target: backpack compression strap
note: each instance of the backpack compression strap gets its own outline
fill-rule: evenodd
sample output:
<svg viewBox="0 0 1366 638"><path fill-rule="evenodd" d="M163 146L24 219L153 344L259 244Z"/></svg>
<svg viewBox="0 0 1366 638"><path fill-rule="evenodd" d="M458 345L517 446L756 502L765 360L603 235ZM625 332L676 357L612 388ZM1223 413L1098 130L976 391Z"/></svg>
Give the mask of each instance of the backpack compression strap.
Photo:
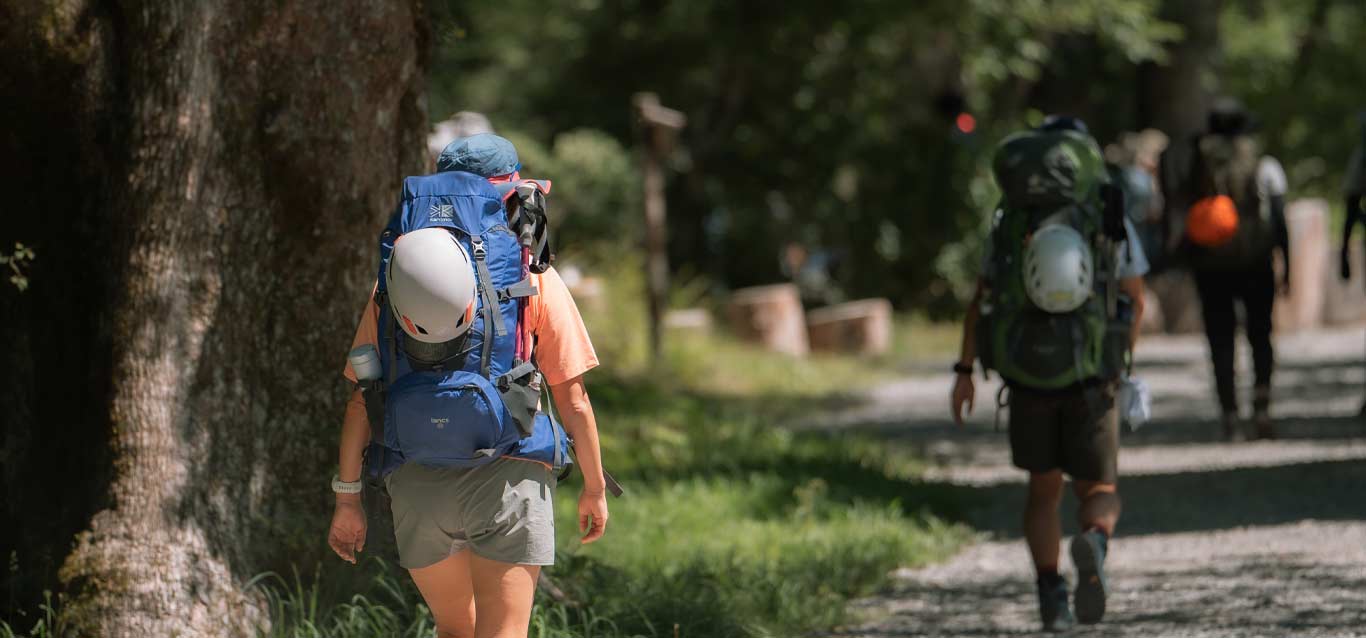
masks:
<svg viewBox="0 0 1366 638"><path fill-rule="evenodd" d="M494 339L492 335L499 337L506 336L507 330L499 307L491 276L487 266L487 251L482 238L476 235L471 238L475 262L485 333L482 346L480 373L486 377L489 372Z"/></svg>
<svg viewBox="0 0 1366 638"><path fill-rule="evenodd" d="M473 236L472 241L476 274L481 302L485 330L492 326L493 334L499 337L507 336L507 328L499 307L502 301L538 296L538 290L527 278L505 289L494 289L492 277L487 265L487 250L481 237ZM481 354L481 374L488 376L493 339L485 337Z"/></svg>

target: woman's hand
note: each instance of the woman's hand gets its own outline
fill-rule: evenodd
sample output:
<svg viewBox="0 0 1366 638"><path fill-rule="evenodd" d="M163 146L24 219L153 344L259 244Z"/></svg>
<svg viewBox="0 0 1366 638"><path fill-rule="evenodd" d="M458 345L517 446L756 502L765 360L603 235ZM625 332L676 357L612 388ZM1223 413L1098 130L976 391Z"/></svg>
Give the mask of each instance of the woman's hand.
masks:
<svg viewBox="0 0 1366 638"><path fill-rule="evenodd" d="M341 558L353 564L357 563L356 553L362 551L365 542L367 525L364 511L358 494L338 494L328 538L329 545Z"/></svg>
<svg viewBox="0 0 1366 638"><path fill-rule="evenodd" d="M594 542L603 536L609 516L605 492L584 490L579 497L578 506L580 532L585 534L582 539L582 544L588 544Z"/></svg>

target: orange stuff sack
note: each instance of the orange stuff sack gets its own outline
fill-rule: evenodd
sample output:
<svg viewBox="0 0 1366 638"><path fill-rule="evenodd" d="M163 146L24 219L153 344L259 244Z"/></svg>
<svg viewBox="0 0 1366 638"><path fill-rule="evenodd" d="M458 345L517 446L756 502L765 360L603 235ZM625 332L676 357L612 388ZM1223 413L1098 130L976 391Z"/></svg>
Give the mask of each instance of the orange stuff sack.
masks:
<svg viewBox="0 0 1366 638"><path fill-rule="evenodd" d="M1231 198L1225 195L1218 195L1201 199L1191 206L1187 219L1186 233L1193 243L1206 247L1215 247L1223 245L1231 241L1238 229L1239 216L1236 206Z"/></svg>

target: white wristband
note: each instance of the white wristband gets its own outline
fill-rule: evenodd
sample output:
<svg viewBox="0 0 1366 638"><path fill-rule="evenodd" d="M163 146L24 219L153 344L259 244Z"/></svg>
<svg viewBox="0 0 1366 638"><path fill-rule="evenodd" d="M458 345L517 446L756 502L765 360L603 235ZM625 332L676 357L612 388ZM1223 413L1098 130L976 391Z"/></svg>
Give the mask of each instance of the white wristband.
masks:
<svg viewBox="0 0 1366 638"><path fill-rule="evenodd" d="M332 491L339 494L356 494L362 491L363 485L361 481L349 482L340 481L339 475L334 475L331 483Z"/></svg>

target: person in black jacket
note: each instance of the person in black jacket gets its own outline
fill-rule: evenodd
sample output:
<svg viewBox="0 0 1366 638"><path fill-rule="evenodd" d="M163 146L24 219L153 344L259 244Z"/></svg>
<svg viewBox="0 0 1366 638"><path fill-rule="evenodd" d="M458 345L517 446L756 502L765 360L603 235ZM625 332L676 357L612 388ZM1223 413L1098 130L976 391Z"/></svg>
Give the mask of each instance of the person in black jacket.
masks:
<svg viewBox="0 0 1366 638"><path fill-rule="evenodd" d="M1284 216L1286 176L1278 160L1261 152L1252 116L1236 99L1220 98L1208 115L1208 130L1194 137L1177 156L1164 155L1164 188L1168 189L1167 210L1183 222L1179 250L1193 272L1201 303L1206 335L1209 341L1218 398L1222 413L1222 432L1225 440L1238 441L1246 436L1239 419L1234 360L1237 328L1236 303L1241 302L1244 310L1246 336L1252 348L1255 377L1253 408L1256 437L1269 439L1276 436L1269 413L1274 356L1271 339L1273 306L1277 290L1273 257L1279 252L1283 264L1281 286L1283 292L1289 290L1290 268L1288 233ZM1223 210L1224 216L1201 213Z"/></svg>
<svg viewBox="0 0 1366 638"><path fill-rule="evenodd" d="M1341 245L1340 264L1340 276L1345 281L1351 279L1351 239L1354 228L1359 223L1366 224L1366 214L1363 210L1363 200L1366 200L1366 111L1362 111L1358 117L1360 125L1361 138L1349 161L1348 167L1344 177L1343 193L1346 212ZM1366 402L1362 407L1361 413L1366 415Z"/></svg>

